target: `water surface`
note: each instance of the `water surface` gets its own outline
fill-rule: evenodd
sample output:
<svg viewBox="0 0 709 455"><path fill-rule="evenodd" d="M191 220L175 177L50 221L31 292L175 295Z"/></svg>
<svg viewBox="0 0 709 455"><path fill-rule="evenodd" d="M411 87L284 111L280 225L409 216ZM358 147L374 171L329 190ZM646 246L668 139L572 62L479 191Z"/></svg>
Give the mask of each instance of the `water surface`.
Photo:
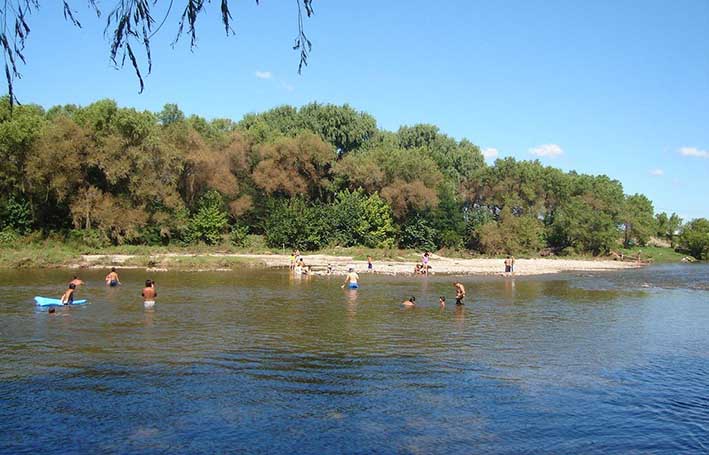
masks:
<svg viewBox="0 0 709 455"><path fill-rule="evenodd" d="M462 277L468 292L465 307L455 307L452 277L397 277L364 275L359 291L341 290L341 276L294 279L283 270L204 273L127 271L121 274L123 285L114 289L102 286L103 271L81 272L88 284L78 294L91 301L87 306L60 308L53 316L33 305L33 295L59 296L74 271L0 271L0 452L5 453L504 453L709 453L709 265L681 265L618 272L517 279ZM155 278L160 296L154 312L144 311L139 294L144 279ZM414 294L418 307L403 310L398 303ZM448 296L448 307L439 308L438 295Z"/></svg>

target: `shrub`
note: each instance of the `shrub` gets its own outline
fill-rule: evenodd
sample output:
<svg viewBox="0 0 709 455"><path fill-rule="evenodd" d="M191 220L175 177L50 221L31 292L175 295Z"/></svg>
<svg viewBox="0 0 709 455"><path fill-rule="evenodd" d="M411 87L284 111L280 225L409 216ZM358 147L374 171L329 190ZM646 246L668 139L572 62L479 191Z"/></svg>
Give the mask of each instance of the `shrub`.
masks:
<svg viewBox="0 0 709 455"><path fill-rule="evenodd" d="M301 197L291 199L270 201L268 213L264 223L267 246L278 248L284 247L289 248L296 248L304 250L315 250L325 247L332 239L332 226L329 206L314 206L307 204Z"/></svg>
<svg viewBox="0 0 709 455"><path fill-rule="evenodd" d="M29 203L23 199L18 199L11 195L0 207L0 229L11 229L22 236L30 231L32 226L32 215Z"/></svg>
<svg viewBox="0 0 709 455"><path fill-rule="evenodd" d="M5 228L0 231L0 245L5 246L13 246L18 241L19 237L15 231L10 228Z"/></svg>
<svg viewBox="0 0 709 455"><path fill-rule="evenodd" d="M227 227L227 215L222 197L217 191L211 190L205 193L199 201L197 210L189 220L187 238L191 242L196 242L201 241L207 244L212 245L220 243L222 239L222 235Z"/></svg>
<svg viewBox="0 0 709 455"><path fill-rule="evenodd" d="M431 222L422 215L416 215L405 222L401 230L400 246L403 248L412 248L424 250L436 250L440 242L439 233L433 227Z"/></svg>
<svg viewBox="0 0 709 455"><path fill-rule="evenodd" d="M243 247L248 246L249 242L248 230L249 232L248 226L243 226L238 223L232 226L230 234L230 240L232 244L236 246Z"/></svg>

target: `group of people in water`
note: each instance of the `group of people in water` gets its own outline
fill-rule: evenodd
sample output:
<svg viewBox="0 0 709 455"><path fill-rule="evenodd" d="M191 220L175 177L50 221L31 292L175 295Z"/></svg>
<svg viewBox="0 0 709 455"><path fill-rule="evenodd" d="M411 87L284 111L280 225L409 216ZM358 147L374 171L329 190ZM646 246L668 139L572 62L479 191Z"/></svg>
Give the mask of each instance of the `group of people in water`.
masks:
<svg viewBox="0 0 709 455"><path fill-rule="evenodd" d="M453 283L456 295L456 305L460 306L464 305L463 300L466 294L465 288L463 284L457 281ZM402 302L402 305L406 307L412 307L416 306L416 299L413 295L410 298ZM444 308L446 304L446 296L439 296L439 305Z"/></svg>
<svg viewBox="0 0 709 455"><path fill-rule="evenodd" d="M85 284L85 282L75 275L69 283L67 288L60 299L60 303L64 305L70 305L74 302L77 289L81 286ZM150 309L154 307L157 294L155 283L152 279L145 280L145 286L141 293L144 302L144 306L146 309ZM105 276L105 285L111 287L115 287L121 284L120 279L115 267L112 267L110 272ZM53 308L50 308L49 312L53 312Z"/></svg>

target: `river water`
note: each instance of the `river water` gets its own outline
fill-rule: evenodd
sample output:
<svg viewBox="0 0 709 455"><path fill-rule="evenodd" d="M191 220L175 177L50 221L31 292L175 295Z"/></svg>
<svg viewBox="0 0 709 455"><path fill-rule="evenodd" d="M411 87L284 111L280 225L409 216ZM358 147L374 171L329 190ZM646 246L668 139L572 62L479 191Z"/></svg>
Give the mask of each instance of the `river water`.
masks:
<svg viewBox="0 0 709 455"><path fill-rule="evenodd" d="M673 265L618 272L507 279L496 277L462 277L468 292L465 307L455 307L451 276L399 277L364 275L359 291L341 290L341 277L292 278L283 270L202 273L125 271L119 288L105 288L99 271L80 272L87 284L78 293L89 305L59 308L53 315L34 307L33 295L59 296L74 272L58 270L0 271L0 453L20 454L89 453L299 453L410 453L414 454L527 453L708 453L709 445L709 265ZM139 294L145 278L155 278L159 295L154 312L144 311ZM413 294L418 307L404 310L398 303ZM450 304L440 309L437 296L446 295Z"/></svg>

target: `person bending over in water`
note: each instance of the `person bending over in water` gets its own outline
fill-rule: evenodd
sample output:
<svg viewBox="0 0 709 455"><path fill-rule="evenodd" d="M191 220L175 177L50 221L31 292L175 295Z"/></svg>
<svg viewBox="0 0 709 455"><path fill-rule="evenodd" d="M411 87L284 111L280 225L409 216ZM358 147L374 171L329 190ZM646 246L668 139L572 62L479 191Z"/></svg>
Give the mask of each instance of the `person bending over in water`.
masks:
<svg viewBox="0 0 709 455"><path fill-rule="evenodd" d="M75 275L71 281L70 280L69 284L73 284L77 287L81 285L85 284L85 282L78 278L79 277Z"/></svg>
<svg viewBox="0 0 709 455"><path fill-rule="evenodd" d="M439 299L439 304L442 308L443 307L446 305L446 300L445 296L440 296Z"/></svg>
<svg viewBox="0 0 709 455"><path fill-rule="evenodd" d="M351 289L355 289L358 288L358 275L354 270L353 268L349 268L347 276L346 276L344 284L340 287L343 288L346 286Z"/></svg>
<svg viewBox="0 0 709 455"><path fill-rule="evenodd" d="M114 287L120 284L120 281L117 273L115 267L112 267L111 272L109 272L105 278L106 285L108 285L112 287Z"/></svg>
<svg viewBox="0 0 709 455"><path fill-rule="evenodd" d="M77 286L73 283L68 284L68 288L62 296L60 300L60 303L64 305L69 305L73 303L74 298L74 294L76 287Z"/></svg>
<svg viewBox="0 0 709 455"><path fill-rule="evenodd" d="M407 300L403 301L402 304L403 306L410 307L415 306L415 299L414 295Z"/></svg>
<svg viewBox="0 0 709 455"><path fill-rule="evenodd" d="M141 295L144 300L144 307L147 309L154 307L155 303L155 298L157 297L157 293L155 289L155 284L152 280L148 279L145 283L145 287L142 291Z"/></svg>
<svg viewBox="0 0 709 455"><path fill-rule="evenodd" d="M463 300L466 294L464 286L459 282L455 282L454 285L456 292L456 305L464 305Z"/></svg>

